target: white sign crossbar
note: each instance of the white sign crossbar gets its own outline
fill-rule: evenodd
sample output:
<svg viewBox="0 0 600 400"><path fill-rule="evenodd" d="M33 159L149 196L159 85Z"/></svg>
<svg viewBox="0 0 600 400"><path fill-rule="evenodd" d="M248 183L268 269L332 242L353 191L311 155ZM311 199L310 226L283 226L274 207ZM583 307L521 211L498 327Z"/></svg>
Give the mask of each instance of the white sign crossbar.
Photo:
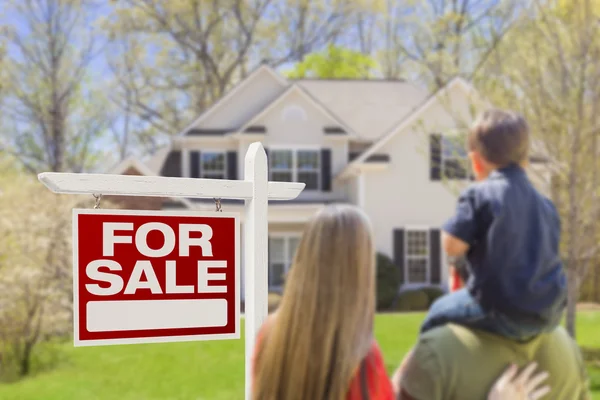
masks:
<svg viewBox="0 0 600 400"><path fill-rule="evenodd" d="M153 176L69 173L58 173L46 172L39 174L38 179L53 192L67 194L95 194L123 196L173 197L200 198L251 199L253 191L253 182L240 180L205 179ZM268 200L288 200L296 198L304 188L305 184L289 182L268 182Z"/></svg>

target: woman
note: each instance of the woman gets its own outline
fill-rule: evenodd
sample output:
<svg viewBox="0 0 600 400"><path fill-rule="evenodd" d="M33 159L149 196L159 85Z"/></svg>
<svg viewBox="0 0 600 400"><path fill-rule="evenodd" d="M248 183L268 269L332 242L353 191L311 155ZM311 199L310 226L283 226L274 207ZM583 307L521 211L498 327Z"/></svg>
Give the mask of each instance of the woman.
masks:
<svg viewBox="0 0 600 400"><path fill-rule="evenodd" d="M375 306L375 254L369 220L360 209L345 204L325 207L309 222L299 245L286 281L285 291L278 311L266 321L258 335L253 371L252 400L334 400L355 399L390 400L394 398L390 381L387 376L382 356L373 334ZM516 400L521 398L512 396L494 398Z"/></svg>

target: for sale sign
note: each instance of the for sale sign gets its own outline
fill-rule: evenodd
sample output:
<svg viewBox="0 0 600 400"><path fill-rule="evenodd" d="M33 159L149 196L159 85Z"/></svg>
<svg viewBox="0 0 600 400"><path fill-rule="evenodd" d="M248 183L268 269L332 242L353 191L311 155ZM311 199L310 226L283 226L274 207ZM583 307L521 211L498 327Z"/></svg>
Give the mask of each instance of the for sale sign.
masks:
<svg viewBox="0 0 600 400"><path fill-rule="evenodd" d="M73 214L74 282L74 328L75 346L225 339L240 338L239 315L240 296L239 261L239 217L234 214L215 212L203 213L115 210L86 210L76 209Z"/></svg>

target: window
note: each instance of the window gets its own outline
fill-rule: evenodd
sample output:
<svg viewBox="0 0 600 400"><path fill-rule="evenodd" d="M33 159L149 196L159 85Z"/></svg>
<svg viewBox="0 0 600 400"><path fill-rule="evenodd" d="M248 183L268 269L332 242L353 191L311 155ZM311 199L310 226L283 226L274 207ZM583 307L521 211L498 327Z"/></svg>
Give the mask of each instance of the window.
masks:
<svg viewBox="0 0 600 400"><path fill-rule="evenodd" d="M441 145L441 170L443 178L457 180L468 179L469 175L469 167L468 156L466 148L464 135L448 135L442 136Z"/></svg>
<svg viewBox="0 0 600 400"><path fill-rule="evenodd" d="M305 183L308 190L317 190L319 187L319 171L320 173L319 164L319 152L315 151L310 151L302 150L297 152L297 168L298 172L297 181Z"/></svg>
<svg viewBox="0 0 600 400"><path fill-rule="evenodd" d="M406 283L429 283L429 231L425 229L420 230L406 230L405 239L405 253Z"/></svg>
<svg viewBox="0 0 600 400"><path fill-rule="evenodd" d="M273 150L269 158L270 160L270 172L272 181L277 181L292 182L294 178L293 163L293 152L290 150Z"/></svg>
<svg viewBox="0 0 600 400"><path fill-rule="evenodd" d="M302 182L306 184L305 190L318 190L320 186L320 150L285 150L271 150L269 155L270 169L270 180L275 181L298 182Z"/></svg>
<svg viewBox="0 0 600 400"><path fill-rule="evenodd" d="M269 238L269 288L273 288L277 289L283 287L285 276L291 265L298 245L301 237L297 235L283 235L281 236L273 236Z"/></svg>
<svg viewBox="0 0 600 400"><path fill-rule="evenodd" d="M226 175L225 166L225 153L221 152L201 152L201 178L212 179L225 179Z"/></svg>

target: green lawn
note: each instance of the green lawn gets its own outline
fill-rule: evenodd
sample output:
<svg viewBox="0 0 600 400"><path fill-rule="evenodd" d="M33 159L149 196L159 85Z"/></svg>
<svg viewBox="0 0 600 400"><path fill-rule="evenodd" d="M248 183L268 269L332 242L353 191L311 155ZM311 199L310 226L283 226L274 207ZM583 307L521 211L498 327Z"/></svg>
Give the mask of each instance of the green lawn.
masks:
<svg viewBox="0 0 600 400"><path fill-rule="evenodd" d="M243 340L230 341L118 346L74 349L71 344L61 345L59 349L61 360L55 368L14 384L0 385L0 399L5 400L173 400L197 400L242 399L244 387ZM389 314L376 316L376 335L384 351L388 370L393 371L403 356L414 343L423 314ZM578 314L579 343L587 352L590 362L590 373L595 391L594 400L600 400L600 312L582 312Z"/></svg>

